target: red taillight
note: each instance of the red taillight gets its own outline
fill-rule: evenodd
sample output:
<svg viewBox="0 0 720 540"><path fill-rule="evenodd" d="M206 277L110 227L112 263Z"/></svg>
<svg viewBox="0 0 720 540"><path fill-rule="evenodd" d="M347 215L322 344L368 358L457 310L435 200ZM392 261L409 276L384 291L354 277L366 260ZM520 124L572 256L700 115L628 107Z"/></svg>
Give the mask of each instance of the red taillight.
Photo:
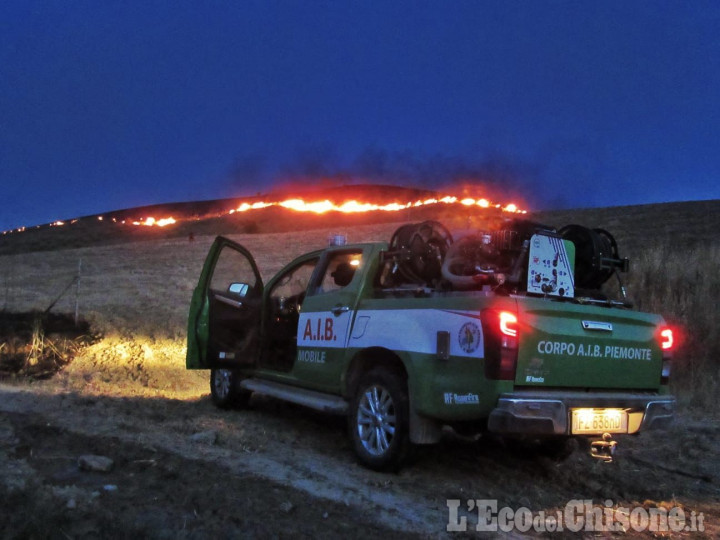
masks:
<svg viewBox="0 0 720 540"><path fill-rule="evenodd" d="M501 333L507 336L512 337L517 337L518 332L517 327L518 320L516 315L509 312L504 311L499 313L499 321L500 329Z"/></svg>
<svg viewBox="0 0 720 540"><path fill-rule="evenodd" d="M660 343L662 350L671 350L674 344L674 337L672 329L668 328L663 328L660 333Z"/></svg>
<svg viewBox="0 0 720 540"><path fill-rule="evenodd" d="M515 376L518 353L518 319L516 314L507 311L485 310L481 314L483 329L484 345L485 373L487 378L498 380L513 380Z"/></svg>

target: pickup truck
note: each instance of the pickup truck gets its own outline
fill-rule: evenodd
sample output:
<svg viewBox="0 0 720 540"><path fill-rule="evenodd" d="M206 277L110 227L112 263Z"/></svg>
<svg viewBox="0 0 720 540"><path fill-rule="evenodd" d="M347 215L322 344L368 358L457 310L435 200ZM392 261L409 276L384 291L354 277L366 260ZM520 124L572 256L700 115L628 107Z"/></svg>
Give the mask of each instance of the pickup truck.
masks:
<svg viewBox="0 0 720 540"><path fill-rule="evenodd" d="M572 225L559 229L515 218L490 231L450 231L435 221L400 226L389 242L346 244L344 237L336 236L327 248L297 257L264 285L252 255L244 247L224 237L217 237L209 252L190 304L186 368L210 370L211 399L219 407L244 406L254 392L347 418L352 446L360 463L375 470L396 470L403 465L414 445L437 443L446 425L459 432L490 433L545 443L547 448L564 448L573 437L587 440L593 456L611 462L617 442L614 437L667 426L674 419L675 401L667 389L674 335L661 316L632 310L618 273L628 269L628 260L619 258L615 240L607 231ZM623 295L611 300L602 286L615 275Z"/></svg>

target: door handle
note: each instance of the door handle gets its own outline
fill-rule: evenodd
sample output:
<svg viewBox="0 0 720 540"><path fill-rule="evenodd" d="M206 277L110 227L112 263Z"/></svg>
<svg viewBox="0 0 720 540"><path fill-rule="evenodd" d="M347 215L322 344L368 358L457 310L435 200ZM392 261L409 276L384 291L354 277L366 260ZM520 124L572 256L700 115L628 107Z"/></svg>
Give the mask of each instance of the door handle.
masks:
<svg viewBox="0 0 720 540"><path fill-rule="evenodd" d="M243 303L242 302L230 299L223 296L218 296L215 297L219 301L233 307L239 308L243 307Z"/></svg>
<svg viewBox="0 0 720 540"><path fill-rule="evenodd" d="M340 314L348 312L350 310L349 306L343 306L339 305L331 309L332 313L337 316L341 315Z"/></svg>

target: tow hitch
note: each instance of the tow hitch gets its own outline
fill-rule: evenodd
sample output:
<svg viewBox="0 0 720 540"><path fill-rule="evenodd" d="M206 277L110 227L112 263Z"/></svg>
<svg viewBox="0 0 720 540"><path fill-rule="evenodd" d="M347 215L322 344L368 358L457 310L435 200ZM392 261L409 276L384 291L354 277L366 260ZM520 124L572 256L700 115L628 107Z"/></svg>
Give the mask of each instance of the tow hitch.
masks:
<svg viewBox="0 0 720 540"><path fill-rule="evenodd" d="M617 445L617 441L612 440L612 435L608 433L603 434L601 439L591 441L590 452L591 456L601 460L606 463L613 463L614 455Z"/></svg>

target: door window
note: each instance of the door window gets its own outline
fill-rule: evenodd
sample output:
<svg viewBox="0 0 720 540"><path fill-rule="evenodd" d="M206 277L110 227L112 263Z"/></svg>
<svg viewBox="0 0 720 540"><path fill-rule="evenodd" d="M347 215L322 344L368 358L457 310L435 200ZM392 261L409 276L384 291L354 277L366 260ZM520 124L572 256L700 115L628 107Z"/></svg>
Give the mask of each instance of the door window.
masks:
<svg viewBox="0 0 720 540"><path fill-rule="evenodd" d="M317 263L317 259L306 262L290 270L277 281L270 292L271 298L276 299L284 298L285 299L297 299L301 296L304 296Z"/></svg>
<svg viewBox="0 0 720 540"><path fill-rule="evenodd" d="M233 367L243 365L252 365L256 362L259 339L261 303L263 285L250 254L241 246L226 239L218 238L216 242L218 251L207 287L207 361L210 367Z"/></svg>
<svg viewBox="0 0 720 540"><path fill-rule="evenodd" d="M264 367L281 371L289 371L292 367L296 356L297 346L296 342L299 316L309 283L319 260L315 258L304 262L286 271L272 286L268 293L268 308L266 322L266 341L268 345L264 349L261 362Z"/></svg>
<svg viewBox="0 0 720 540"><path fill-rule="evenodd" d="M362 251L352 251L350 252L337 252L330 255L327 265L318 286L316 290L316 294L320 294L337 291L346 287L352 282L356 271L360 266L362 257Z"/></svg>
<svg viewBox="0 0 720 540"><path fill-rule="evenodd" d="M225 248L219 254L213 273L210 284L210 288L214 293L228 296L251 297L256 285L256 278L254 270L250 262L247 257L235 249Z"/></svg>

